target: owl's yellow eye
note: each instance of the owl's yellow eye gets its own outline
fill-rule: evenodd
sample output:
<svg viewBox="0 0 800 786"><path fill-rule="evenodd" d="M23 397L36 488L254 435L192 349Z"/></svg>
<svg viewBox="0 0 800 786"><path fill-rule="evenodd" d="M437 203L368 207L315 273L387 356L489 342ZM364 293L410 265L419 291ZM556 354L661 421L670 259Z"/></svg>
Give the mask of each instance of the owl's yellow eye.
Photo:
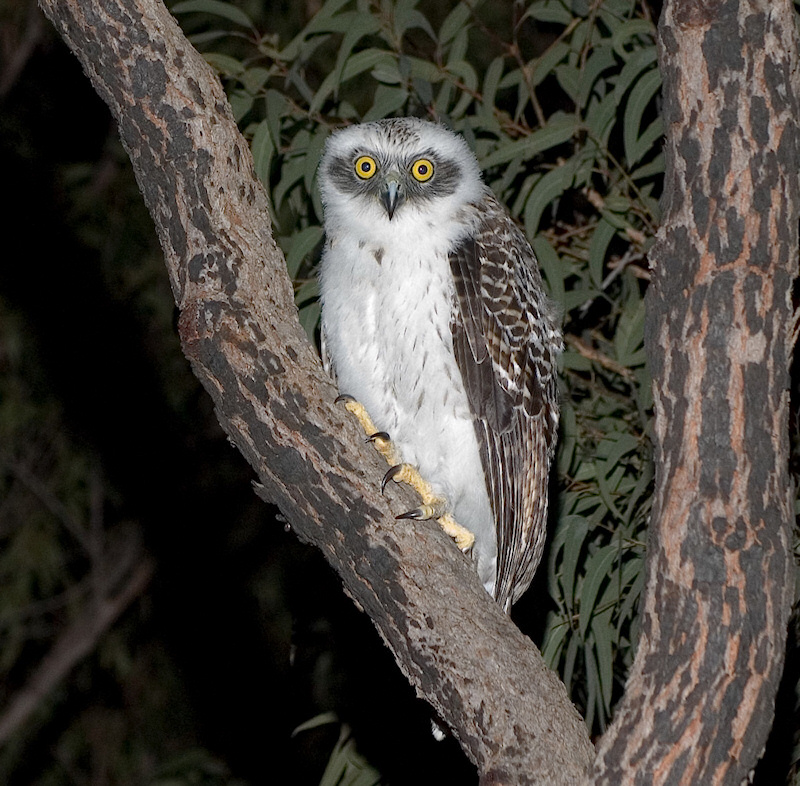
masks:
<svg viewBox="0 0 800 786"><path fill-rule="evenodd" d="M377 170L377 165L375 160L369 156L365 155L357 158L355 165L355 170L358 177L365 180L373 177Z"/></svg>
<svg viewBox="0 0 800 786"><path fill-rule="evenodd" d="M429 159L421 158L414 162L411 168L412 175L418 182L424 182L430 179L433 175L434 169L433 164Z"/></svg>

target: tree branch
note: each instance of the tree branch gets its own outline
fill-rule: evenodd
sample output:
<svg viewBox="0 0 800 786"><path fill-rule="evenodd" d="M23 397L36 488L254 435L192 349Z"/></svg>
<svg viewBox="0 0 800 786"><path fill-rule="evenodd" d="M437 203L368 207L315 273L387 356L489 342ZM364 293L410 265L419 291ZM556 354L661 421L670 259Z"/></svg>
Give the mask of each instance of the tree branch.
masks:
<svg viewBox="0 0 800 786"><path fill-rule="evenodd" d="M154 0L42 0L42 7L81 62L95 88L112 110L163 247L175 299L181 311L179 330L185 353L214 401L221 424L259 476L262 497L278 504L299 535L317 545L340 575L347 591L372 619L405 675L454 731L485 783L577 783L594 755L585 728L557 677L545 667L539 653L483 591L472 567L434 523L396 523L388 502L408 493L393 490L388 501L378 493L383 467L345 411L333 403L336 391L300 327L284 263L271 235L266 195L255 177L250 151L238 131L219 81L185 38L162 4Z"/></svg>

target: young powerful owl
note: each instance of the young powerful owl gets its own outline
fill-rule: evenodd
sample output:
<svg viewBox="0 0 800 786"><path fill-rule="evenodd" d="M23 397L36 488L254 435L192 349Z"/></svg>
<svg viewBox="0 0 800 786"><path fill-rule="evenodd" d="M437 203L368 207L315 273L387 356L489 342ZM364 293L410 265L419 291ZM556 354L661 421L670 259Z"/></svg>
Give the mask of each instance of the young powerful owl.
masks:
<svg viewBox="0 0 800 786"><path fill-rule="evenodd" d="M433 501L405 517L438 517L447 512L475 536L471 552L484 587L507 612L529 585L542 555L546 529L549 469L554 451L558 418L556 364L562 341L554 310L543 291L540 273L530 244L482 180L478 163L463 139L439 125L409 117L362 124L341 130L329 139L319 169L326 238L320 273L324 356L341 390L362 404L378 430L391 436L393 456L416 468L433 490Z"/></svg>

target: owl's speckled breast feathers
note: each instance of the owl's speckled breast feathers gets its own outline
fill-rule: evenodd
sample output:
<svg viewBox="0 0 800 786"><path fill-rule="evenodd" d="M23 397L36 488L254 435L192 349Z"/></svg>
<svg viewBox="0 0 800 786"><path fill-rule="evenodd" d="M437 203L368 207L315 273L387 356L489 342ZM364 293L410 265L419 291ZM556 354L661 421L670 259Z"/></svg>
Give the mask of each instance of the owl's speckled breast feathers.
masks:
<svg viewBox="0 0 800 786"><path fill-rule="evenodd" d="M341 391L359 399L379 429L388 432L405 462L415 464L437 493L445 496L457 521L476 535L473 552L479 574L488 591L506 608L526 589L541 556L547 509L547 478L557 424L555 362L561 343L529 244L481 181L477 162L464 141L441 126L414 119L396 119L350 127L331 137L319 173L325 216L326 241L320 273L325 351Z"/></svg>

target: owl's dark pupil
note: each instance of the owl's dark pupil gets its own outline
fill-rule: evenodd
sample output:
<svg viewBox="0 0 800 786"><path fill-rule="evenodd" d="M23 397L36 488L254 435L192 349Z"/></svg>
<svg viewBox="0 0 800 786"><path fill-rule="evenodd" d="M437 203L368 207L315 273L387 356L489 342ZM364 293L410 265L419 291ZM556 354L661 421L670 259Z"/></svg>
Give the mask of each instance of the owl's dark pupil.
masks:
<svg viewBox="0 0 800 786"><path fill-rule="evenodd" d="M365 173L369 172L369 171L371 167L369 163L370 162L363 162L361 166L361 170Z"/></svg>
<svg viewBox="0 0 800 786"><path fill-rule="evenodd" d="M426 175L428 171L428 167L425 165L420 165L418 168L418 173L422 176Z"/></svg>

